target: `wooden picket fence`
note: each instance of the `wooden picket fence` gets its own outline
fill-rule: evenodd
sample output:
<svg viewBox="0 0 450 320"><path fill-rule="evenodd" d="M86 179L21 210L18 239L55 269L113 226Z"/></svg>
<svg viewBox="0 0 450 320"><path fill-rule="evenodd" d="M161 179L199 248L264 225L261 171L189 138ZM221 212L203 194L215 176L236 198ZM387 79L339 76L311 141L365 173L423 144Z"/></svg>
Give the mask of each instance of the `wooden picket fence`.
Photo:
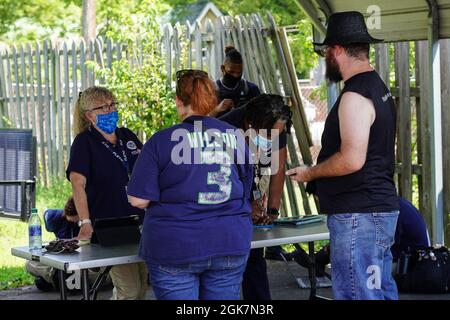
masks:
<svg viewBox="0 0 450 320"><path fill-rule="evenodd" d="M418 203L420 211L423 215L429 229L430 235L433 234L433 223L430 209L433 198L431 192L432 174L430 170L430 165L433 156L429 144L430 129L433 124L428 117L428 109L434 107L428 103L428 97L430 93L428 77L429 68L428 61L428 41L415 41L376 45L376 69L387 84L391 78L390 74L395 73L395 82L390 89L396 101L397 111L397 153L396 178L399 194L405 198ZM441 195L444 201L444 233L446 237L446 244L450 243L450 108L450 39L440 40L441 50L441 93L442 115L442 145L435 148L442 148L443 164L443 175L444 187ZM410 49L414 50L415 54L412 67L410 65ZM394 67L390 68L390 61L394 61Z"/></svg>
<svg viewBox="0 0 450 320"><path fill-rule="evenodd" d="M81 40L54 42L49 41L5 48L0 53L0 127L32 128L38 143L38 181L46 184L50 183L51 177L63 177L73 136L71 128L73 108L79 92L90 86L101 82L87 62L92 61L110 68L113 62L127 55L126 47L108 40L97 39L87 44ZM312 144L292 59L285 30L278 27L270 13L264 20L260 15L254 14L249 16L223 17L214 23L207 21L204 28L197 21L193 26L188 23L164 26L162 32L161 49L166 61L166 71L169 76L167 85L173 86L175 71L185 68L205 69L214 80L220 77L220 67L224 58L226 46L233 45L242 53L244 61L244 77L257 84L262 92L275 93L285 96L292 106L295 119L295 135L289 138L290 161L294 166L301 162L312 163L310 148ZM288 179L283 199L283 210L286 215L315 212L311 207L302 184L295 185ZM301 197L306 209L300 209L297 202ZM300 153L295 152L298 145Z"/></svg>
<svg viewBox="0 0 450 320"><path fill-rule="evenodd" d="M215 24L208 21L205 26L206 33L202 31L202 26L197 21L193 26L188 22L184 25L178 24L174 26L166 25L163 31L163 48L165 53L167 73L173 75L176 70L187 68L194 68L206 70L214 80L220 77L220 68L225 56L225 47L231 45L241 52L244 62L243 76L258 85L262 92L283 95L292 107L294 119L294 127L293 134L288 137L289 160L287 164L294 166L304 163L309 164L313 162L310 148L313 146L296 74L294 64L290 50L286 30L277 26L271 14L265 19L257 14L247 16L242 15L235 17L226 16L217 20ZM314 199L307 196L304 184L295 184L287 178L282 204L282 214L289 215L310 214L317 211Z"/></svg>
<svg viewBox="0 0 450 320"><path fill-rule="evenodd" d="M105 61L110 67L113 60L122 58L122 46L108 41L104 44L99 38L87 44L82 40L66 42L54 42L47 40L33 44L22 45L18 48L14 46L2 50L0 56L0 127L7 127L32 129L38 143L38 180L47 184L51 177L63 177L67 162L70 145L73 139L71 127L74 103L78 97L79 92L97 82L93 68L88 68L87 61Z"/></svg>

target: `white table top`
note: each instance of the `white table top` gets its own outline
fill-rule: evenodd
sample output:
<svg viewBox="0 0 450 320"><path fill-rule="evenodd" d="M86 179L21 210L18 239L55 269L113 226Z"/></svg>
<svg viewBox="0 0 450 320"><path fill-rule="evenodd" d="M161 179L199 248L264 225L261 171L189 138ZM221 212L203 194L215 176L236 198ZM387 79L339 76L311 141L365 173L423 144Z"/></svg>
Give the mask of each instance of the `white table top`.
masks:
<svg viewBox="0 0 450 320"><path fill-rule="evenodd" d="M138 255L138 245L129 245L110 247L103 247L97 244L93 244L80 247L78 254L56 254L44 253L43 255L33 256L29 251L28 246L11 248L12 255L26 259L39 261L43 264L60 270L69 271L98 267L110 266L124 264L139 262L144 261ZM325 221L294 227L275 225L275 227L266 229L255 228L253 234L253 239L251 244L251 248L257 248L274 246L279 245L306 242L329 239L329 233Z"/></svg>

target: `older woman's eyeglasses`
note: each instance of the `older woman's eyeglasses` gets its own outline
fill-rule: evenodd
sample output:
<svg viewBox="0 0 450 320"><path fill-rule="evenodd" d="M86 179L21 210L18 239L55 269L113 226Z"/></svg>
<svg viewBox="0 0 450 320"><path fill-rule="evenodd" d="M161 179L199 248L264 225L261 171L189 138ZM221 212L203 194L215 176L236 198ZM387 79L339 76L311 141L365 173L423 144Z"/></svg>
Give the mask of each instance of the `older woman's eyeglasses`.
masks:
<svg viewBox="0 0 450 320"><path fill-rule="evenodd" d="M117 111L118 107L118 103L116 102L112 102L111 104L107 104L91 109L90 111L100 110L100 109L105 112L108 112Z"/></svg>

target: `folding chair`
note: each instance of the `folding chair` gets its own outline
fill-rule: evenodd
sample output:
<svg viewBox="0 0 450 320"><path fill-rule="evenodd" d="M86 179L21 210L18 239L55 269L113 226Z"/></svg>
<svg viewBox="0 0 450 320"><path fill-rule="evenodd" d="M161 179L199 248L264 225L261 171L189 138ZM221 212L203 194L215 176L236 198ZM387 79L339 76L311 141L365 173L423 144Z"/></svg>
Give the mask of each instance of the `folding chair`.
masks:
<svg viewBox="0 0 450 320"><path fill-rule="evenodd" d="M19 219L23 221L27 221L31 212L31 208L35 207L36 161L36 140L32 134L32 130L24 129L8 129L0 128L0 217L15 219Z"/></svg>

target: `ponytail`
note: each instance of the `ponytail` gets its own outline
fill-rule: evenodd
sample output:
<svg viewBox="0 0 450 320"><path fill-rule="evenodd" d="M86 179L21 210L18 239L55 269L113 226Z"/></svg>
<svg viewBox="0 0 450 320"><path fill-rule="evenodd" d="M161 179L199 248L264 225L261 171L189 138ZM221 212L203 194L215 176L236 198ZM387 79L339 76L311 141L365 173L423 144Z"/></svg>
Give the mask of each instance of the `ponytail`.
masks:
<svg viewBox="0 0 450 320"><path fill-rule="evenodd" d="M191 106L194 111L202 115L207 115L211 113L213 109L217 106L217 98L215 90L215 86L213 82L208 78L197 78L193 80L193 92L191 98Z"/></svg>
<svg viewBox="0 0 450 320"><path fill-rule="evenodd" d="M179 89L178 96L185 106L190 105L193 111L201 115L206 115L210 114L213 109L217 106L217 99L214 82L206 76L204 77L185 77L179 80Z"/></svg>
<svg viewBox="0 0 450 320"><path fill-rule="evenodd" d="M243 62L242 56L240 52L237 50L236 50L234 46L227 46L225 49L225 61L229 61L232 63L238 64L242 64Z"/></svg>

